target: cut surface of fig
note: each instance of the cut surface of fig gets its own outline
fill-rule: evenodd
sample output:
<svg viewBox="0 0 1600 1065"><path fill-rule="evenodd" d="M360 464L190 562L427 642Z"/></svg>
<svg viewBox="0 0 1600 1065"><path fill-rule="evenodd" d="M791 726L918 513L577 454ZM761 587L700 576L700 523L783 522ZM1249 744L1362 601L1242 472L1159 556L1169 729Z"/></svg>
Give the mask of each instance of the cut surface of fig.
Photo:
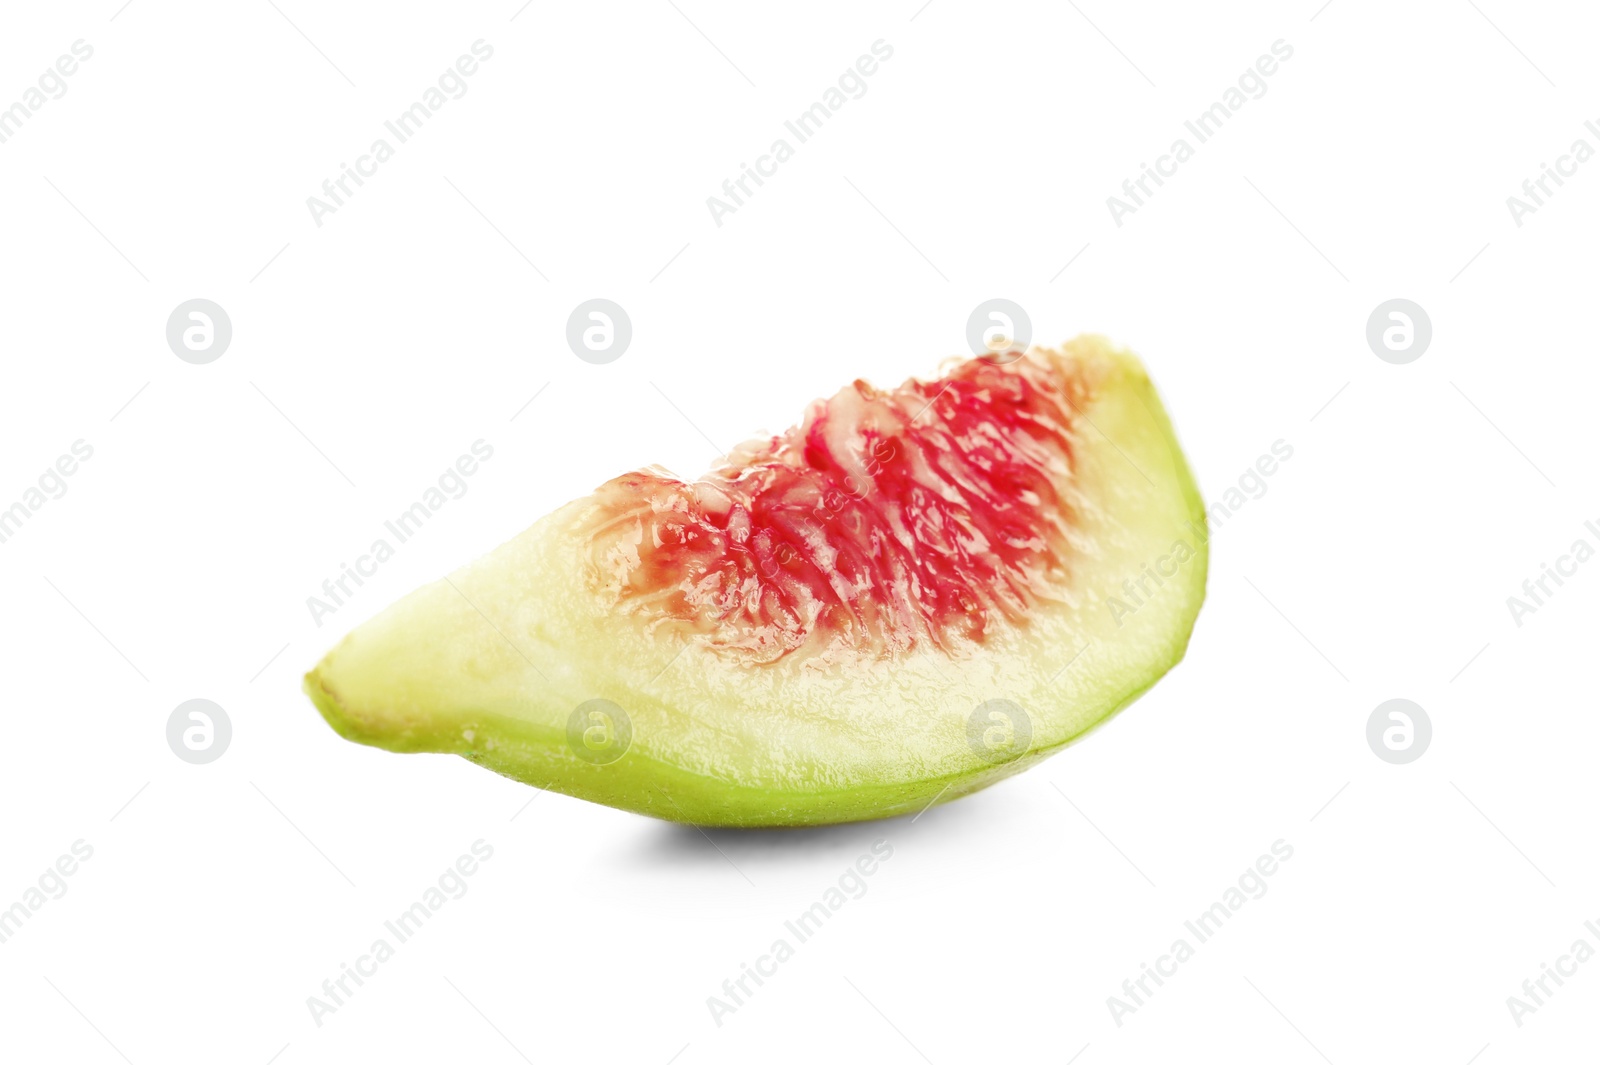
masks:
<svg viewBox="0 0 1600 1065"><path fill-rule="evenodd" d="M649 467L613 479L450 577L419 589L354 630L306 677L306 689L328 722L344 737L390 750L452 752L525 783L668 819L724 827L806 825L893 816L976 791L1057 751L1135 699L1182 657L1205 591L1207 552L1204 509L1160 401L1137 360L1092 337L1055 349L964 361L939 378L880 391L860 381L813 405L789 432L743 445L695 481Z"/></svg>

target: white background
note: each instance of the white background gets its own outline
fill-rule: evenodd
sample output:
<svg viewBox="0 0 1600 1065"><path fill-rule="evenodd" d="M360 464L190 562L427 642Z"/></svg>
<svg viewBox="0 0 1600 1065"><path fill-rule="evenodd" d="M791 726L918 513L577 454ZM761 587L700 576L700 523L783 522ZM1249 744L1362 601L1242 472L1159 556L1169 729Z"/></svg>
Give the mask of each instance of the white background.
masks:
<svg viewBox="0 0 1600 1065"><path fill-rule="evenodd" d="M0 552L6 680L0 907L14 902L79 838L95 853L0 951L0 1052L7 1060L96 1062L579 1061L1159 1062L1544 1062L1592 1048L1600 964L1587 964L1518 1028L1505 1001L1600 918L1600 865L1594 853L1594 614L1600 567L1591 563L1518 628L1505 602L1600 517L1592 482L1597 161L1516 227L1504 201L1600 117L1592 15L1578 5L1334 0L1329 4L801 4L347 4L106 1L7 8L0 38L0 107L13 101L80 38L95 54L0 150L0 297L6 377L0 404L0 507L13 503L80 437L95 454ZM1116 722L1030 773L917 819L779 834L695 831L528 789L447 756L395 756L339 741L299 692L300 677L346 629L618 472L653 461L690 475L743 437L788 426L807 402L861 376L889 385L963 351L967 313L997 295L1026 306L1041 342L1099 331L1143 354L1211 502L1280 438L1295 455L1214 537L1209 596L1186 661ZM469 486L320 629L304 604L479 437L496 450ZM1279 838L1295 848L1269 887L1119 1028L1105 1003ZM853 901L720 1028L706 1002L880 837L895 853ZM319 1028L305 1004L480 837L495 853L453 902ZM1294 58L1137 213L1114 225L1105 203L1280 38ZM895 53L827 126L719 228L704 203L881 38ZM480 37L495 56L320 229L305 204ZM171 309L196 296L218 301L233 320L232 346L209 366L178 361L163 336ZM563 340L568 312L599 295L628 309L635 339L612 365L579 362ZM1389 366L1365 344L1368 313L1393 296L1420 302L1435 332L1420 361ZM220 761L189 766L166 746L167 715L196 696L222 704L235 732ZM1426 708L1435 738L1420 761L1387 765L1365 743L1367 715L1395 696Z"/></svg>

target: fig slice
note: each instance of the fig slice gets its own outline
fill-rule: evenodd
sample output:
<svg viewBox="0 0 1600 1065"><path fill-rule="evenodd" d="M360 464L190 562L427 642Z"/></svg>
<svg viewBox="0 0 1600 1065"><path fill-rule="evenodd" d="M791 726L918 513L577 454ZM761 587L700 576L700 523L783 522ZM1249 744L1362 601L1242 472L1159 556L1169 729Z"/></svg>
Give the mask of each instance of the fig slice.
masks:
<svg viewBox="0 0 1600 1065"><path fill-rule="evenodd" d="M412 593L351 632L305 679L305 689L330 725L345 738L396 752L449 752L531 785L658 817L705 826L801 826L896 816L968 794L1044 759L1131 703L1182 658L1204 595L1207 567L1206 513L1162 405L1137 358L1087 336L1062 347L962 361L939 378L880 391L860 381L812 405L797 428L740 447L694 482L652 467L624 475L556 511L481 559Z"/></svg>

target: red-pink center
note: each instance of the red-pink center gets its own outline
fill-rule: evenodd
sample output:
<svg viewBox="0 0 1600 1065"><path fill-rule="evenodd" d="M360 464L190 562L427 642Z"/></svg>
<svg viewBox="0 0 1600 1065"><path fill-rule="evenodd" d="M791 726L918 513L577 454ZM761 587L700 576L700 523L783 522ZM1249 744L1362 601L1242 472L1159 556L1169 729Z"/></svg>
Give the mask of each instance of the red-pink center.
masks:
<svg viewBox="0 0 1600 1065"><path fill-rule="evenodd" d="M758 663L839 651L886 655L906 653L923 641L954 655L968 642L981 643L998 618L1023 625L1033 604L1051 597L1065 573L1072 507L1068 497L1085 384L1055 360L1029 356L1003 366L980 357L961 364L942 378L881 392L861 381L810 407L802 424L784 434L737 448L718 469L690 483L655 469L626 474L601 486L586 520L591 581L609 609L623 610L650 626L677 625L722 651Z"/></svg>

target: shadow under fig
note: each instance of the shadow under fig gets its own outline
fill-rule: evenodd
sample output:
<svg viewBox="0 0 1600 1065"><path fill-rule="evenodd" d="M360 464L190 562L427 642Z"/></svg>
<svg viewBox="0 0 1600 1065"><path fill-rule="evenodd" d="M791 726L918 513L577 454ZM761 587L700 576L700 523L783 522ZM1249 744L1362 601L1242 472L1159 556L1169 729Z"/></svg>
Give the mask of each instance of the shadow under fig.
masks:
<svg viewBox="0 0 1600 1065"><path fill-rule="evenodd" d="M960 839L981 834L995 811L997 788L993 788L931 807L920 813L877 820L795 828L705 828L653 819L630 859L653 867L706 868L731 866L753 880L762 867L810 866L830 857L849 864L882 838L894 844L925 836Z"/></svg>

